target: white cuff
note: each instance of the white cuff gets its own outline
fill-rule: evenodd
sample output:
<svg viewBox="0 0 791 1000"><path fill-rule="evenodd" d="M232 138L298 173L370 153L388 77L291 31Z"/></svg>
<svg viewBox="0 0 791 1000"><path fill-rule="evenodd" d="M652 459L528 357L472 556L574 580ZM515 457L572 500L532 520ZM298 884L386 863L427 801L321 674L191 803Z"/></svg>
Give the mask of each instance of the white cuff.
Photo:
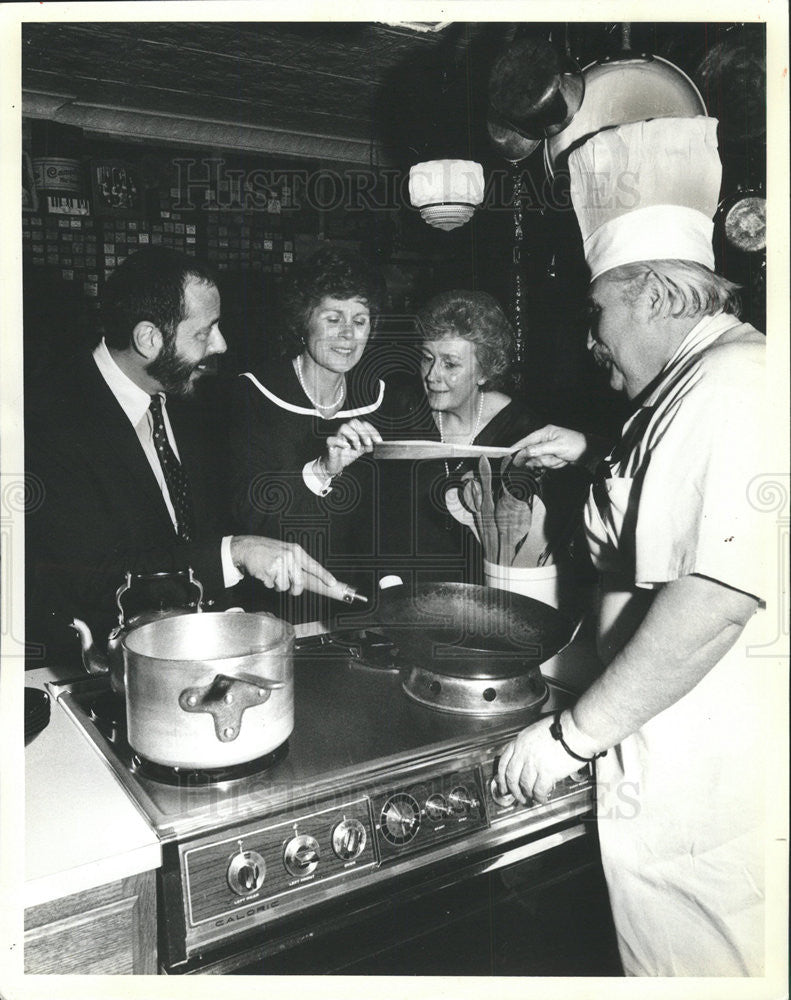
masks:
<svg viewBox="0 0 791 1000"><path fill-rule="evenodd" d="M321 471L320 460L316 460L306 463L302 470L303 481L308 489L317 496L325 496L331 492L332 477L323 475Z"/></svg>
<svg viewBox="0 0 791 1000"><path fill-rule="evenodd" d="M243 573L236 568L231 557L231 546L232 536L226 536L222 538L221 547L221 557L224 585L227 588L233 587L243 579Z"/></svg>

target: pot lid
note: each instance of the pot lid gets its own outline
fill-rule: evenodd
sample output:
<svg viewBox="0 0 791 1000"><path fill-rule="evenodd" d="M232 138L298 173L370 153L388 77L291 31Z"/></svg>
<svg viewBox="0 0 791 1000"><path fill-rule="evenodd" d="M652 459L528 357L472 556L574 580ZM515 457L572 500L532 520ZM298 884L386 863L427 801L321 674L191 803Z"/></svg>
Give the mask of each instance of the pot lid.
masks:
<svg viewBox="0 0 791 1000"><path fill-rule="evenodd" d="M585 92L579 110L567 127L547 140L544 154L549 174L566 161L569 152L603 129L663 117L693 117L706 114L706 106L699 92L688 76L671 62L658 56L634 55L630 53L620 57L591 63L583 69Z"/></svg>

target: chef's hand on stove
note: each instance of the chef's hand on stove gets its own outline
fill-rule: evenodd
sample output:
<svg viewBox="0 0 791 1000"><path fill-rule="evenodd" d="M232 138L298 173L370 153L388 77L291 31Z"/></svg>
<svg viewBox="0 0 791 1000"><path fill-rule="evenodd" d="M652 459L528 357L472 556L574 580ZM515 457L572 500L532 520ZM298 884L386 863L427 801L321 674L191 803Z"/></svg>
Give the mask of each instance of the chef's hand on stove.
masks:
<svg viewBox="0 0 791 1000"><path fill-rule="evenodd" d="M500 793L510 792L523 805L530 799L540 803L546 802L554 784L577 770L580 765L566 753L560 743L552 737L549 730L552 720L549 716L525 728L501 753L497 769L497 780Z"/></svg>
<svg viewBox="0 0 791 1000"><path fill-rule="evenodd" d="M513 463L515 467L525 466L555 469L582 461L588 446L588 442L585 434L569 429L549 424L533 432L522 439L513 446L520 449L513 455Z"/></svg>
<svg viewBox="0 0 791 1000"><path fill-rule="evenodd" d="M305 588L316 589L308 577L317 578L329 588L337 586L337 580L299 545L261 536L233 536L231 543L231 556L234 564L239 571L260 580L268 587L282 592L289 591L295 596L301 594Z"/></svg>
<svg viewBox="0 0 791 1000"><path fill-rule="evenodd" d="M382 442L382 438L374 426L366 421L355 418L341 425L333 436L327 438L327 451L319 460L321 466L327 476L335 476L341 473L343 469L365 453L372 451L375 444Z"/></svg>

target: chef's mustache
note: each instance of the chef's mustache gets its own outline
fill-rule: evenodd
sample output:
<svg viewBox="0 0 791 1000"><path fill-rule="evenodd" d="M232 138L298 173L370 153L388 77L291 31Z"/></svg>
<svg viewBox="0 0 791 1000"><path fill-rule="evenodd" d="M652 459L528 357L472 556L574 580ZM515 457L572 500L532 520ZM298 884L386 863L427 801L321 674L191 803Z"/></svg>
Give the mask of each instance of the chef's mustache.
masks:
<svg viewBox="0 0 791 1000"><path fill-rule="evenodd" d="M592 349L593 358L596 365L603 368L609 367L613 360L611 353L604 346L596 344Z"/></svg>

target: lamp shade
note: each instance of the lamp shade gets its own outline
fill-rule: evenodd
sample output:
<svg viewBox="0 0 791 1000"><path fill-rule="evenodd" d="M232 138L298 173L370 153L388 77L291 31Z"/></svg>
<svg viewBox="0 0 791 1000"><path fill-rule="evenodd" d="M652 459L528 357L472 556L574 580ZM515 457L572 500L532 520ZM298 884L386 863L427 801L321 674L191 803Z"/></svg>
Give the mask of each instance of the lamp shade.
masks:
<svg viewBox="0 0 791 1000"><path fill-rule="evenodd" d="M412 205L420 210L421 216L428 224L444 230L451 230L465 223L473 214L476 207L483 201L484 179L482 166L475 161L448 159L421 162L411 167L409 177L409 194Z"/></svg>

